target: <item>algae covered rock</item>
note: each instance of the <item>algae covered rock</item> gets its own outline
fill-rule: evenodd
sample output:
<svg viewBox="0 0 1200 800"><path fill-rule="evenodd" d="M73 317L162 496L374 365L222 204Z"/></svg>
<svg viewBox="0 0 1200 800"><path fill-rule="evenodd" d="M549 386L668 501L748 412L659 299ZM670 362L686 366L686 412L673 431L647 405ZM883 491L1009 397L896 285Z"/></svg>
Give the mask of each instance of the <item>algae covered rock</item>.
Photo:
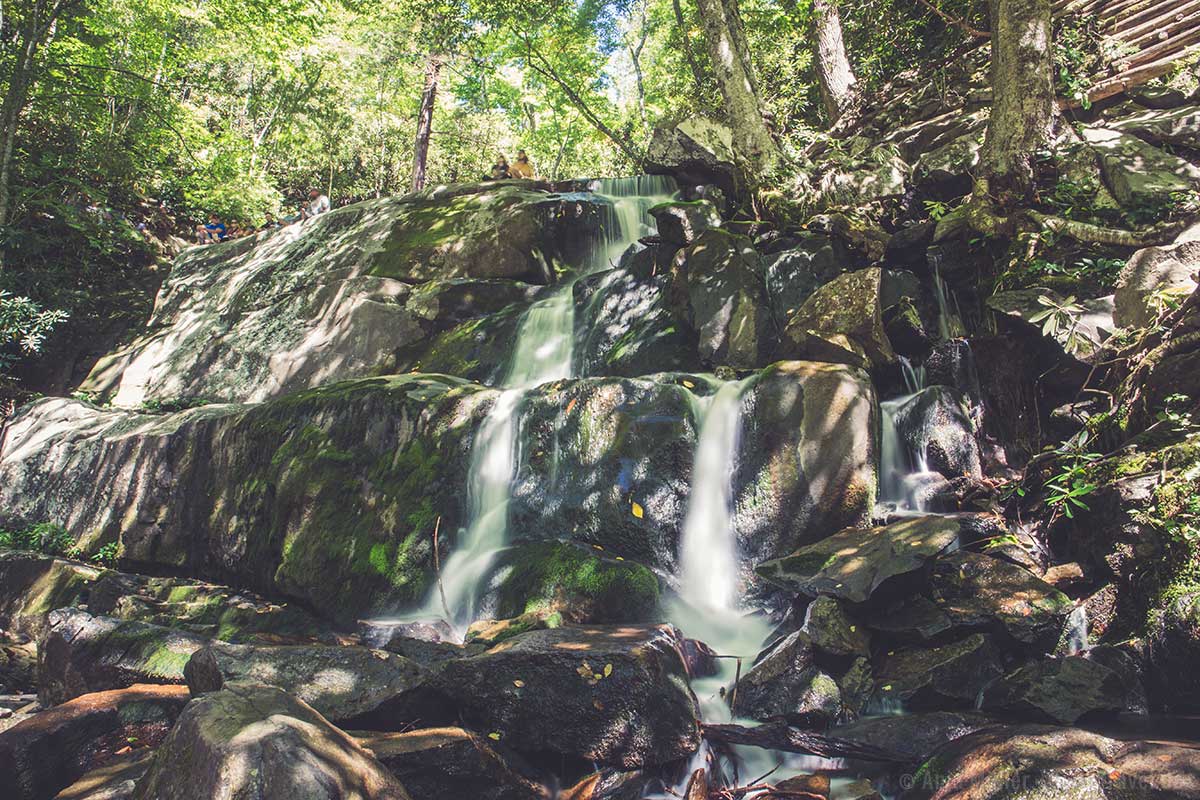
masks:
<svg viewBox="0 0 1200 800"><path fill-rule="evenodd" d="M353 727L387 727L394 723L392 707L422 680L422 670L413 662L402 656L380 650L349 646L253 646L214 642L192 654L184 669L187 684L194 695L218 691L227 683L244 682L275 686L302 700L327 719Z"/></svg>
<svg viewBox="0 0 1200 800"><path fill-rule="evenodd" d="M713 183L731 202L739 196L740 183L731 129L723 123L700 116L692 116L674 125L659 127L654 130L647 151L645 168L652 174L672 175L684 188Z"/></svg>
<svg viewBox="0 0 1200 800"><path fill-rule="evenodd" d="M864 602L887 579L920 569L928 561L957 543L960 527L959 522L953 519L931 516L906 519L884 527L846 529L815 543L803 547L792 554L760 565L757 572L769 581L810 596L824 594L854 602Z"/></svg>
<svg viewBox="0 0 1200 800"><path fill-rule="evenodd" d="M1149 213L1158 212L1173 205L1173 195L1192 190L1200 180L1200 169L1183 159L1155 147L1134 136L1114 130L1098 128L1082 128L1081 135L1098 154L1106 182L1116 198L1123 206L1136 212Z"/></svg>
<svg viewBox="0 0 1200 800"><path fill-rule="evenodd" d="M497 593L496 614L501 617L516 617L523 614L555 614L563 621L575 623L616 623L649 621L657 610L659 598L658 579L651 570L637 562L605 556L604 551L562 542L545 542L518 546L503 554L499 563L502 575Z"/></svg>
<svg viewBox="0 0 1200 800"><path fill-rule="evenodd" d="M699 747L698 704L688 686L678 633L670 626L565 626L518 635L478 656L448 662L430 681L430 688L443 696L471 727L523 752L560 754L630 769L670 762L690 755Z"/></svg>
<svg viewBox="0 0 1200 800"><path fill-rule="evenodd" d="M974 634L964 639L930 649L896 650L885 656L876 673L876 700L885 705L900 703L906 708L922 708L951 706L972 707L983 688L1003 674L999 651L989 637L983 634Z"/></svg>
<svg viewBox="0 0 1200 800"><path fill-rule="evenodd" d="M977 479L982 478L981 455L969 409L962 395L951 387L931 386L921 391L897 407L893 415L893 424L906 450L931 469L949 478L966 477Z"/></svg>
<svg viewBox="0 0 1200 800"><path fill-rule="evenodd" d="M1131 710L1131 698L1138 693L1126 684L1120 674L1097 661L1080 656L1044 659L1016 670L985 690L982 703L985 709L1069 725L1088 713L1103 711L1113 712Z"/></svg>
<svg viewBox="0 0 1200 800"><path fill-rule="evenodd" d="M178 722L157 751L148 772L138 784L134 797L138 800L190 800L197 797L239 800L411 800L409 794L395 777L353 739L330 724L312 708L275 687L235 684L193 700L180 716Z"/></svg>
<svg viewBox="0 0 1200 800"><path fill-rule="evenodd" d="M843 604L832 597L822 596L813 600L806 610L802 630L809 638L815 647L828 653L839 656L855 655L864 656L869 655L869 636L866 629L849 616Z"/></svg>
<svg viewBox="0 0 1200 800"><path fill-rule="evenodd" d="M164 415L98 410L76 401L49 399L30 406L6 428L0 448L0 499L12 513L26 518L60 520L86 551L92 534L119 541L121 556L132 562L209 578L256 591L300 599L329 618L349 623L367 614L421 601L432 584L432 534L440 515L443 545L448 547L463 520L465 479L472 436L496 394L443 377L399 376L336 384L256 406L210 406Z"/></svg>
<svg viewBox="0 0 1200 800"><path fill-rule="evenodd" d="M184 668L192 654L209 642L203 637L151 624L93 616L81 610L66 608L51 613L48 627L39 644L39 697L45 705L58 704L87 693L126 687L138 683L180 684L184 682Z"/></svg>
<svg viewBox="0 0 1200 800"><path fill-rule="evenodd" d="M733 710L736 715L762 720L780 717L797 726L822 728L828 726L841 715L842 700L838 683L814 663L813 643L805 633L798 631L787 636L762 656L737 684Z"/></svg>
<svg viewBox="0 0 1200 800"><path fill-rule="evenodd" d="M769 257L765 265L765 282L771 310L777 326L782 329L808 298L822 286L855 266L855 257L839 237L813 234L805 237L791 247Z"/></svg>

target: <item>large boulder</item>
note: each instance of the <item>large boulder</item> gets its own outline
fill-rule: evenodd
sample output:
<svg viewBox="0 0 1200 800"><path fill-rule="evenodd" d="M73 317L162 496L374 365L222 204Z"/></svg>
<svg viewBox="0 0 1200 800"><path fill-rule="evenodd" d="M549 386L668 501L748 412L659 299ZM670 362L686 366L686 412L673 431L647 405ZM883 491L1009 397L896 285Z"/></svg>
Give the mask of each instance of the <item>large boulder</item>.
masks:
<svg viewBox="0 0 1200 800"><path fill-rule="evenodd" d="M826 594L856 603L866 601L878 587L890 578L922 569L926 562L958 543L961 523L951 518L928 516L905 519L884 527L847 529L798 550L790 555L760 565L757 571L768 580L786 588L811 596Z"/></svg>
<svg viewBox="0 0 1200 800"><path fill-rule="evenodd" d="M974 634L964 639L930 649L908 649L892 651L884 657L876 673L876 701L882 708L928 709L943 708L947 705L972 708L984 688L1003 675L1000 652L991 639L983 634Z"/></svg>
<svg viewBox="0 0 1200 800"><path fill-rule="evenodd" d="M705 230L720 226L722 220L716 207L709 200L699 200L691 202L673 201L656 205L649 209L649 214L655 219L658 233L665 244L677 247L692 245Z"/></svg>
<svg viewBox="0 0 1200 800"><path fill-rule="evenodd" d="M672 175L685 190L701 185L710 184L717 186L732 203L740 194L740 182L734 147L732 130L725 124L694 115L674 125L654 129L647 151L645 167L650 174Z"/></svg>
<svg viewBox="0 0 1200 800"><path fill-rule="evenodd" d="M1148 110L1129 117L1124 117L1110 124L1110 128L1119 132L1134 135L1150 142L1162 145L1170 145L1193 149L1200 148L1200 106L1189 105L1176 108Z"/></svg>
<svg viewBox="0 0 1200 800"><path fill-rule="evenodd" d="M1194 711L1200 708L1200 684L1195 673L1195 664L1200 662L1200 592L1190 592L1173 599L1163 611L1153 631L1151 658L1154 665L1154 677L1160 686L1155 687L1168 708Z"/></svg>
<svg viewBox="0 0 1200 800"><path fill-rule="evenodd" d="M765 263L765 281L770 307L777 327L782 330L793 315L797 313L808 298L822 286L844 272L854 268L856 260L841 238L832 236L810 235L800 240L795 246L773 255Z"/></svg>
<svg viewBox="0 0 1200 800"><path fill-rule="evenodd" d="M869 268L840 275L824 285L809 297L795 314L788 318L781 345L785 353L789 346L802 343L806 334L813 333L825 336L839 335L846 336L862 348L873 367L894 363L895 355L883 327L880 291L883 273L880 268Z"/></svg>
<svg viewBox="0 0 1200 800"><path fill-rule="evenodd" d="M983 134L979 132L970 132L922 154L915 164L913 172L913 183L921 194L937 201L947 201L967 194L971 191L973 176L979 163L983 144Z"/></svg>
<svg viewBox="0 0 1200 800"><path fill-rule="evenodd" d="M546 787L526 775L527 767L511 756L501 754L483 736L458 727L443 727L361 737L358 741L400 780L409 791L422 798L453 797L475 800L547 800L551 795Z"/></svg>
<svg viewBox="0 0 1200 800"><path fill-rule="evenodd" d="M1138 215L1150 215L1170 208L1175 202L1173 195L1192 191L1200 180L1200 168L1179 157L1167 153L1131 135L1104 128L1083 128L1080 135L1098 154L1105 180L1116 199L1128 210Z"/></svg>
<svg viewBox="0 0 1200 800"><path fill-rule="evenodd" d="M685 314L681 314L672 300L672 279L665 267L660 271L640 270L636 263L584 277L575 284L575 357L578 374L587 377L610 376L634 377L659 372L699 370L701 366L695 336ZM653 257L653 250L641 251Z"/></svg>
<svg viewBox="0 0 1200 800"><path fill-rule="evenodd" d="M839 726L828 732L831 737L881 748L887 751L907 756L915 762L922 761L942 746L961 737L995 724L989 717L973 712L932 711L934 712L873 716Z"/></svg>
<svg viewBox="0 0 1200 800"><path fill-rule="evenodd" d="M184 667L194 652L204 646L208 640L200 636L151 624L93 616L82 610L67 608L50 613L48 627L39 643L38 664L39 697L45 705L58 704L87 693L124 687L139 683L179 684L184 682Z"/></svg>
<svg viewBox="0 0 1200 800"><path fill-rule="evenodd" d="M1049 658L1034 662L1011 673L984 690L982 704L985 709L1068 725L1089 713L1136 710L1137 689L1127 685L1118 672L1094 660L1080 655L1061 658Z"/></svg>
<svg viewBox="0 0 1200 800"><path fill-rule="evenodd" d="M131 740L140 748L151 746L163 738L189 700L188 692L184 686L135 685L125 688L87 694L41 712L0 733L0 768L6 800L46 800L90 770L117 742L116 749L126 747Z"/></svg>
<svg viewBox="0 0 1200 800"><path fill-rule="evenodd" d="M846 610L845 604L829 596L820 596L813 600L806 609L803 624L801 629L817 649L836 656L868 656L870 652L870 641L866 628L855 621Z"/></svg>
<svg viewBox="0 0 1200 800"><path fill-rule="evenodd" d="M741 443L734 473L734 527L742 556L750 564L777 557L843 528L867 524L876 498L878 452L876 407L872 382L862 370L836 364L793 361L778 363L762 371L743 394Z"/></svg>
<svg viewBox="0 0 1200 800"><path fill-rule="evenodd" d="M1079 729L1036 725L991 727L956 739L927 760L907 781L908 787L901 800L1048 800L1065 797L1074 800L1157 800L1167 798L1182 800L1200 797L1200 751L1161 743L1118 741Z"/></svg>
<svg viewBox="0 0 1200 800"><path fill-rule="evenodd" d="M193 653L183 670L188 686L194 695L218 691L231 682L246 682L275 686L302 700L327 719L348 727L385 728L396 723L393 712L404 694L419 684L423 673L419 666L403 656L380 650L349 646L252 646L215 642Z"/></svg>
<svg viewBox="0 0 1200 800"><path fill-rule="evenodd" d="M93 586L103 573L102 569L69 560L27 551L0 551L0 628L24 636L36 638L44 631L48 614L55 609L87 602Z"/></svg>
<svg viewBox="0 0 1200 800"><path fill-rule="evenodd" d="M772 323L768 308L761 261L750 240L721 229L708 229L676 256L686 302L686 318L699 337L698 345L700 358L705 364L730 366L745 369L758 367L766 356Z"/></svg>
<svg viewBox="0 0 1200 800"><path fill-rule="evenodd" d="M159 749L147 774L137 785L136 800L190 800L201 797L217 800L410 800L410 796L396 778L348 735L335 728L312 708L275 687L235 684L191 701Z"/></svg>
<svg viewBox="0 0 1200 800"><path fill-rule="evenodd" d="M1178 300L1195 290L1200 269L1200 241L1188 241L1170 245L1145 248L1134 253L1118 276L1114 299L1114 323L1124 327L1145 327L1153 323L1161 306L1156 305L1154 296L1158 293L1172 294Z"/></svg>
<svg viewBox="0 0 1200 800"><path fill-rule="evenodd" d="M786 637L761 657L736 685L733 712L738 716L764 720L782 718L793 724L809 728L824 728L838 719L842 710L842 700L838 683L814 663L813 644L805 633L797 631Z"/></svg>
<svg viewBox="0 0 1200 800"><path fill-rule="evenodd" d="M430 192L355 204L269 234L187 250L179 257L159 294L148 334L100 363L82 388L109 397L122 406L195 397L233 401L257 401L332 381L371 374L388 363L397 349L417 342L462 317L484 317L521 297L521 289L494 283L497 279L548 282L544 265L554 258L570 263L582 256L589 240L598 237L607 204L587 194L557 195L517 183L446 187ZM420 288L429 281L448 282Z"/></svg>
<svg viewBox="0 0 1200 800"><path fill-rule="evenodd" d="M115 540L124 560L166 571L201 576L268 594L296 597L328 618L351 623L362 615L420 601L433 583L432 533L440 515L443 547L464 522L464 492L472 433L497 395L441 377L397 376L337 384L257 406L208 406L163 416L97 409L69 399L47 399L26 408L6 427L0 447L0 506L13 516L61 521L86 553Z"/></svg>
<svg viewBox="0 0 1200 800"><path fill-rule="evenodd" d="M999 558L963 551L939 559L934 563L931 580L932 594L938 610L946 616L952 626L974 627L987 624L997 625L1016 641L1045 651L1054 648L1075 605L1070 598L1024 568Z"/></svg>
<svg viewBox="0 0 1200 800"><path fill-rule="evenodd" d="M1078 306L1073 325L1056 327L1051 338L1066 354L1085 361L1098 353L1101 345L1121 323L1115 319L1114 298L1110 296L1067 303L1067 298L1053 290L1042 287L1032 287L995 293L987 301L988 308L1006 315L1025 326L1029 332L1041 331L1045 323L1040 316L1054 307Z"/></svg>
<svg viewBox="0 0 1200 800"><path fill-rule="evenodd" d="M533 631L511 638L479 656L451 661L432 677L429 685L471 727L508 746L531 753L552 753L631 769L665 763L689 756L699 747L698 704L688 686L678 633L671 627L603 626L567 626Z"/></svg>

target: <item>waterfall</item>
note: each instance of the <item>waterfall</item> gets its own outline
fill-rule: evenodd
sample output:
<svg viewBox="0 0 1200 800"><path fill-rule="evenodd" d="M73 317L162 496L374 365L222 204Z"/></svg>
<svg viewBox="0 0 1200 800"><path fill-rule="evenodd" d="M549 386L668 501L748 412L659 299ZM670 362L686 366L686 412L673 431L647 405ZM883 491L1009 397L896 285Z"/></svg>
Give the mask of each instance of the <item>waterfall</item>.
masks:
<svg viewBox="0 0 1200 800"><path fill-rule="evenodd" d="M938 308L938 315L939 333L942 340L949 340L963 335L965 331L961 319L961 315L958 311L957 300L947 288L941 275L941 263L944 255L940 248L932 248L928 254L928 262L932 272L934 292ZM950 310L953 303L954 311Z"/></svg>
<svg viewBox="0 0 1200 800"><path fill-rule="evenodd" d="M701 705L702 718L709 723L732 722L732 712L725 697L738 669L736 658L741 658L743 675L752 663L773 630L764 614L743 607L739 600L739 556L733 521L734 504L733 477L740 443L742 398L749 381L722 383L714 394L694 400L700 429L693 465L692 480L679 550L678 595L668 606L668 619L688 637L702 641L719 654L717 675L692 680L692 687ZM773 754L756 748L738 748L737 753L749 772L774 767ZM704 765L709 753L705 745L694 758L693 769Z"/></svg>
<svg viewBox="0 0 1200 800"><path fill-rule="evenodd" d="M521 411L527 394L540 385L574 376L574 285L580 278L611 266L629 246L654 229L646 212L652 205L669 199L675 190L673 180L663 176L594 181L593 188L607 199L600 238L572 278L566 280L533 305L522 316L502 390L476 433L467 478L469 524L460 532L456 548L440 569L440 590L433 590L422 608L410 616L414 619L446 617L461 633L474 620L496 560L508 543L508 514L512 485L520 458Z"/></svg>

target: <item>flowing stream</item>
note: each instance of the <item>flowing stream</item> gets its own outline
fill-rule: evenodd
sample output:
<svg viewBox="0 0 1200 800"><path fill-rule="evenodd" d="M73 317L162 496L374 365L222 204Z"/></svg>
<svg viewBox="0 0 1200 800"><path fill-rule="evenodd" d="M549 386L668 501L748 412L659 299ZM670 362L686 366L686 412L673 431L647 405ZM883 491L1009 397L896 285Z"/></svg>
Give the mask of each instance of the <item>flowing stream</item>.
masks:
<svg viewBox="0 0 1200 800"><path fill-rule="evenodd" d="M574 377L575 304L573 287L580 278L615 265L624 251L654 227L646 211L655 204L667 200L674 192L673 180L659 175L594 181L592 190L611 201L602 220L601 237L575 272L527 310L521 320L501 392L475 436L467 479L469 524L460 533L456 548L441 566L441 585L409 619L446 618L460 635L476 617L497 558L508 544L508 515L512 484L520 457L521 413L527 393L541 384Z"/></svg>

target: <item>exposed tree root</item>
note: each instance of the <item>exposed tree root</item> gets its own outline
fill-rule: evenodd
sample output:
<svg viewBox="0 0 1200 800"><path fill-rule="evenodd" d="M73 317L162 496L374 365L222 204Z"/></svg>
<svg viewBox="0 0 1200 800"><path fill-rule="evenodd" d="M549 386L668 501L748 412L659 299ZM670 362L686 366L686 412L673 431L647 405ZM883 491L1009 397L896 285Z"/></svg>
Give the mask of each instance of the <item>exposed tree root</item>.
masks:
<svg viewBox="0 0 1200 800"><path fill-rule="evenodd" d="M1025 216L1043 229L1072 238L1081 243L1086 243L1133 247L1143 247L1171 243L1187 226L1186 222L1163 223L1141 231L1131 231L1123 229L1106 227L1044 214L1031 209L1024 212Z"/></svg>

